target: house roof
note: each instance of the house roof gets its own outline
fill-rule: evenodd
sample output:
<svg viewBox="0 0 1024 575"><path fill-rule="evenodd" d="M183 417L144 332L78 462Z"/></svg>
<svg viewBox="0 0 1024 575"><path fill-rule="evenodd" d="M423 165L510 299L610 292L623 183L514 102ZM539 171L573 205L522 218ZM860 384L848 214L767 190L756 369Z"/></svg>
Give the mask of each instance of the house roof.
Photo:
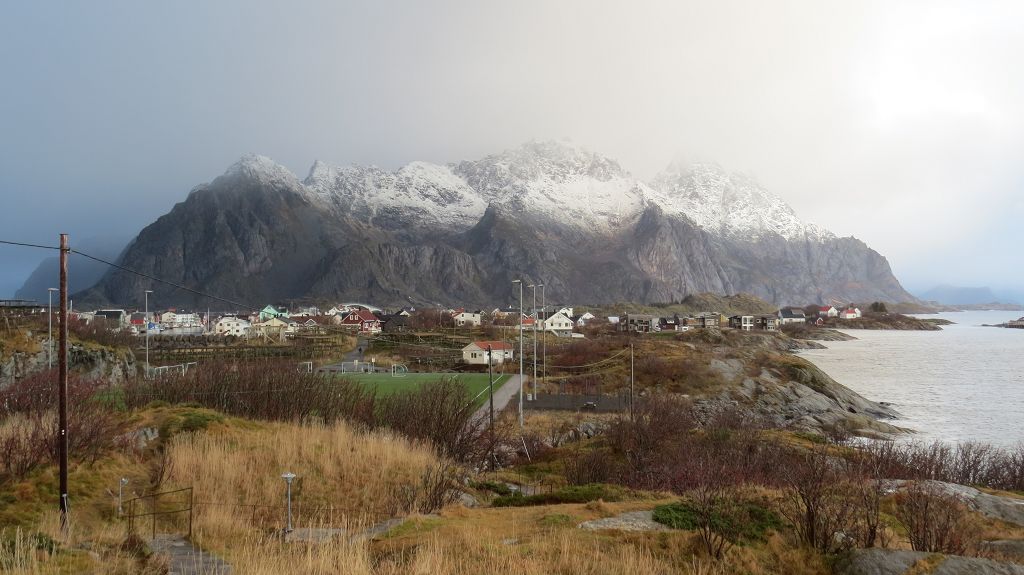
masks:
<svg viewBox="0 0 1024 575"><path fill-rule="evenodd" d="M475 347L486 351L489 345L492 351L499 350L510 350L514 349L511 344L501 341L475 341L465 347L477 346Z"/></svg>
<svg viewBox="0 0 1024 575"><path fill-rule="evenodd" d="M788 318L801 318L805 317L803 310L796 309L792 308L782 308L779 312L781 317Z"/></svg>
<svg viewBox="0 0 1024 575"><path fill-rule="evenodd" d="M379 321L378 317L369 311L364 309L359 309L351 312L345 317L344 321ZM356 319L351 319L354 317Z"/></svg>

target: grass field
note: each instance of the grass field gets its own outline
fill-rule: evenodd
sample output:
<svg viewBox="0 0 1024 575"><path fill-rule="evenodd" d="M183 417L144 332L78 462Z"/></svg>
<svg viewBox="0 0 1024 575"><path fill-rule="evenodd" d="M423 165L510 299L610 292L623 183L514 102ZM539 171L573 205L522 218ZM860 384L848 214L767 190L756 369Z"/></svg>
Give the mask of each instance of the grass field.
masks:
<svg viewBox="0 0 1024 575"><path fill-rule="evenodd" d="M379 394L388 394L413 390L428 382L436 381L444 377L452 377L464 385L475 399L474 405L480 406L487 398L488 374L416 373L409 373L401 377L395 377L388 373L353 373L351 374L338 374L341 376L374 388ZM510 376L497 374L494 376L495 390Z"/></svg>

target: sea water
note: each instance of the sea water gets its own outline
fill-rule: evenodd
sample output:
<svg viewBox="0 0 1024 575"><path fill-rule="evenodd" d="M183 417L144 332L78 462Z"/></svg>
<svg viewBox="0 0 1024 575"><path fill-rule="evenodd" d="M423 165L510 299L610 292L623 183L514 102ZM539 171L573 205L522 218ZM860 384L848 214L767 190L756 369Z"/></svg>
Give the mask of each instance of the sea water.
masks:
<svg viewBox="0 0 1024 575"><path fill-rule="evenodd" d="M918 316L922 318L941 318L956 322L938 331L849 330L845 332L859 339L846 342L823 342L829 349L805 351L801 354L842 384L871 400L890 403L902 416L892 424L914 430L916 439L938 439L951 442L981 441L1010 447L1024 440L1024 329L985 327L1021 317L1022 312L983 311L947 313Z"/></svg>

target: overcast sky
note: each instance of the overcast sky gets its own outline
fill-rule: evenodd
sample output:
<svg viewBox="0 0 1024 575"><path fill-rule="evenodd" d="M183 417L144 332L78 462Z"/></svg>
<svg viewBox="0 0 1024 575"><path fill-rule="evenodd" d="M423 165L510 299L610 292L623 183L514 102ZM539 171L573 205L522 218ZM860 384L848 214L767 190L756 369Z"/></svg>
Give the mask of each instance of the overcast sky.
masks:
<svg viewBox="0 0 1024 575"><path fill-rule="evenodd" d="M647 179L675 158L713 160L732 170L749 172L795 207L800 217L863 240L886 256L907 288L924 290L939 282L1008 288L1024 286L1020 249L1024 244L1024 64L1024 4L1017 2L739 2L455 1L363 2L21 2L3 7L0 19L0 239L53 243L61 230L75 238L136 232L249 151L270 156L304 177L315 158L335 164L371 163L392 169L414 159L444 162L475 158L537 138L565 138L615 158L636 175ZM11 295L43 254L0 246L0 296Z"/></svg>

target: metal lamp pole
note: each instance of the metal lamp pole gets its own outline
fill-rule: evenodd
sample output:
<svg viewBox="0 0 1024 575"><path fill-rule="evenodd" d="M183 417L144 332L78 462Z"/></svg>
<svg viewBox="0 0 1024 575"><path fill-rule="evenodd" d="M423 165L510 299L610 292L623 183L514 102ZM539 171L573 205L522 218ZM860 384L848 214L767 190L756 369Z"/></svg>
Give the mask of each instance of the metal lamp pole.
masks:
<svg viewBox="0 0 1024 575"><path fill-rule="evenodd" d="M520 381L520 389L518 405L518 410L519 424L522 429L524 424L523 409L523 384L524 372L523 349L523 285L522 280L517 279L512 282L514 284L519 284L520 317L519 326L519 335Z"/></svg>
<svg viewBox="0 0 1024 575"><path fill-rule="evenodd" d="M148 312L148 295L153 292L150 290L145 290L144 294L145 304L145 311L144 313L146 325L145 344L145 351L146 373L147 379L150 373L149 352L149 342L150 320Z"/></svg>
<svg viewBox="0 0 1024 575"><path fill-rule="evenodd" d="M546 347L547 331L546 318L545 320L545 328L542 333L544 339L542 342L542 380L546 382ZM541 309L542 313L546 314L546 306L544 296L545 292L544 288L544 284L540 284L541 290Z"/></svg>
<svg viewBox="0 0 1024 575"><path fill-rule="evenodd" d="M123 489L130 481L126 478L121 478L119 482L118 503L118 516L123 515Z"/></svg>
<svg viewBox="0 0 1024 575"><path fill-rule="evenodd" d="M535 402L537 398L537 329L540 318L537 308L537 285L534 285L527 286L533 289L533 316L534 320L533 325L533 379L532 377L533 391L532 397Z"/></svg>
<svg viewBox="0 0 1024 575"><path fill-rule="evenodd" d="M291 494L291 490L292 482L296 475L290 472L286 472L281 477L286 481L287 489L287 524L286 533L291 532L292 530L292 517Z"/></svg>
<svg viewBox="0 0 1024 575"><path fill-rule="evenodd" d="M52 369L52 296L54 291L59 291L59 288L47 288L48 292L48 346L47 350L48 362L48 369Z"/></svg>

